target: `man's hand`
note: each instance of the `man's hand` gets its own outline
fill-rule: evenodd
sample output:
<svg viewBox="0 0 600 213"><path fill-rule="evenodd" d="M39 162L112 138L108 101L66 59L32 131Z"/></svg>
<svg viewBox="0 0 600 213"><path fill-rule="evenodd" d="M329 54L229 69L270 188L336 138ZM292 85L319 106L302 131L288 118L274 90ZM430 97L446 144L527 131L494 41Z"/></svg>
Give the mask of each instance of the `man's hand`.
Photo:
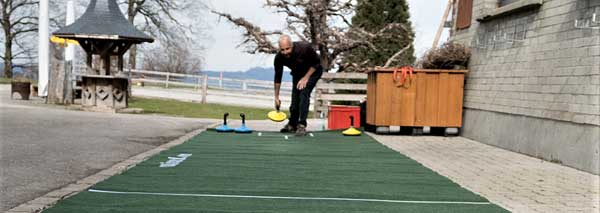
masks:
<svg viewBox="0 0 600 213"><path fill-rule="evenodd" d="M304 77L297 83L296 88L299 90L301 90L305 88L309 79L310 78Z"/></svg>
<svg viewBox="0 0 600 213"><path fill-rule="evenodd" d="M278 111L280 108L281 102L279 98L280 97L275 97L275 107Z"/></svg>

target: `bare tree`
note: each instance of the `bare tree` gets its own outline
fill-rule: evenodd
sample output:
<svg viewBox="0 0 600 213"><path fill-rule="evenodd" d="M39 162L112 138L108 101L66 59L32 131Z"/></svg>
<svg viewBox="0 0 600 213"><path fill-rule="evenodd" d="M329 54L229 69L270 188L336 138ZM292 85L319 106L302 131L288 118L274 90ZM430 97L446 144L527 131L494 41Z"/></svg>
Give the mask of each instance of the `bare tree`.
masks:
<svg viewBox="0 0 600 213"><path fill-rule="evenodd" d="M8 78L12 77L14 67L21 66L24 68L31 66L31 63L34 63L37 57L37 53L38 9L39 0L0 0L0 4L1 16L0 21L3 31L1 35L0 40L4 45L0 47L3 53L0 57L4 64L4 76ZM50 30L56 29L64 24L64 14L65 10L59 5L62 1L49 1L50 8L54 8L48 12L50 12L49 24ZM24 65L15 65L19 62Z"/></svg>
<svg viewBox="0 0 600 213"><path fill-rule="evenodd" d="M0 20L0 23L3 29L4 54L0 56L2 58L4 65L4 77L11 78L13 69L13 61L19 59L30 59L34 56L31 55L32 45L25 41L26 38L31 39L31 34L37 32L38 29L36 9L38 5L38 0L0 0L1 12L2 16Z"/></svg>
<svg viewBox="0 0 600 213"><path fill-rule="evenodd" d="M130 23L135 24L144 31L149 33L162 43L192 43L196 46L200 46L192 39L202 34L198 18L198 12L203 10L206 7L201 2L194 0L181 0L177 1L167 0L122 0L122 4L127 4L127 17ZM137 47L134 45L129 51L129 62L130 68L136 68L136 63ZM172 46L173 44L162 45L165 46ZM142 19L136 22L136 18Z"/></svg>
<svg viewBox="0 0 600 213"><path fill-rule="evenodd" d="M195 55L193 50L185 45L172 44L164 44L149 50L144 56L143 64L143 68L149 70L153 70L165 72L178 73L194 73L200 71L200 68L202 61L201 57Z"/></svg>
<svg viewBox="0 0 600 213"><path fill-rule="evenodd" d="M391 23L377 32L369 32L361 28L353 26L349 18L353 13L355 6L352 0L265 0L267 7L273 8L276 12L286 15L286 19L287 25L285 31L266 31L242 18L236 18L229 14L212 10L212 12L224 18L245 30L245 39L241 45L245 45L249 48L245 51L252 54L259 53L275 54L278 50L273 41L275 41L274 37L283 33L291 34L303 41L310 42L316 50L320 51L321 63L325 70L331 70L336 64L339 66L360 66L360 64L342 64L339 59L340 55L358 47L366 46L377 52L377 48L371 43L374 39L389 35L388 31L399 29L411 36L410 27L399 23Z"/></svg>

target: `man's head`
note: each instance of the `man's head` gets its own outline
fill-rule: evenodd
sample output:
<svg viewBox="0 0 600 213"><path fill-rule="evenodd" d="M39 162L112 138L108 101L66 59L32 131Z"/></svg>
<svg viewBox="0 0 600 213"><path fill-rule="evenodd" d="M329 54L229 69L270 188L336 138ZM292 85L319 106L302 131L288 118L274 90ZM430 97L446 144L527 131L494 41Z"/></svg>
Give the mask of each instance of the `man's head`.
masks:
<svg viewBox="0 0 600 213"><path fill-rule="evenodd" d="M293 43L290 36L286 35L281 35L279 39L279 50L282 55L289 58L291 55L293 47Z"/></svg>

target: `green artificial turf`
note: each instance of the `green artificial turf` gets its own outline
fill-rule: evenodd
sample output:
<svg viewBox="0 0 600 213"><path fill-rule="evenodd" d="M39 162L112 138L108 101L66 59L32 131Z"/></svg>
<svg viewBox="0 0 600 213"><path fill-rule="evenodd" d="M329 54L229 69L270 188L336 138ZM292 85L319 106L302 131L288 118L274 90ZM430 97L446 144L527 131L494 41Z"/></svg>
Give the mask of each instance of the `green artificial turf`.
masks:
<svg viewBox="0 0 600 213"><path fill-rule="evenodd" d="M159 154L120 175L114 176L92 187L92 189L125 192L169 193L186 194L182 196L135 194L110 194L86 191L60 202L46 212L262 212L507 212L494 204L476 205L472 204L406 203L318 200L236 198L226 197L192 197L198 194L298 197L309 198L345 198L414 201L487 202L487 200L465 189L416 162L378 143L369 136L345 137L338 131L315 132L313 137L298 138L291 136L286 141L280 133L264 133L261 138L255 133L248 135L229 133L219 133L209 130L180 145ZM160 163L183 153L193 154L175 168L159 168Z"/></svg>

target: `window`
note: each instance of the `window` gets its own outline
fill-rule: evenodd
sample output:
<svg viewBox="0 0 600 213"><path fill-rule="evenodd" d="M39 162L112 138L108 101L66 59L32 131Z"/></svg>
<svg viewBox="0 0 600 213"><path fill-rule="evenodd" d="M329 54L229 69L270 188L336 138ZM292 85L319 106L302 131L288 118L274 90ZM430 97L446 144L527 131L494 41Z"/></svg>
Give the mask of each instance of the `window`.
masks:
<svg viewBox="0 0 600 213"><path fill-rule="evenodd" d="M457 29L464 29L469 27L471 23L472 15L472 1L474 0L459 0L458 5L457 18L456 25Z"/></svg>

